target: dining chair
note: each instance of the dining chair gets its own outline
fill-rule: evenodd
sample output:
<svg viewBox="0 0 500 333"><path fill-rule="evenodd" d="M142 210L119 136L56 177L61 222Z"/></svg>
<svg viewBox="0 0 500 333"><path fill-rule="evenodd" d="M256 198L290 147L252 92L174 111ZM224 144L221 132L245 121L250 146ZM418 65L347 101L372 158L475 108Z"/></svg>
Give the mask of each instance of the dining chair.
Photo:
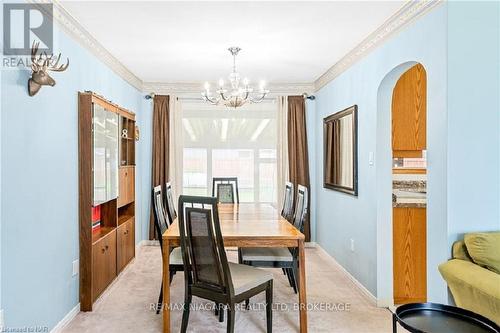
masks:
<svg viewBox="0 0 500 333"><path fill-rule="evenodd" d="M161 249L163 254L163 244L162 237L163 233L167 230L171 223L171 221L165 211L163 207L163 200L161 184L153 188L152 195L154 222L156 231ZM177 247L172 250L170 254L169 260L170 274L170 284L176 272L180 271L184 271L184 265L183 265L181 248ZM162 305L163 295L163 281L160 288L160 293L157 305L157 314L159 314Z"/></svg>
<svg viewBox="0 0 500 333"><path fill-rule="evenodd" d="M238 177L214 177L212 180L212 196L216 196L220 203L239 203L239 194ZM234 200L236 196L236 201Z"/></svg>
<svg viewBox="0 0 500 333"><path fill-rule="evenodd" d="M181 332L186 332L188 324L192 295L212 301L227 308L227 332L233 333L235 322L235 305L264 291L266 292L266 306L267 332L272 333L272 314L273 278L271 273L249 266L228 262L221 232L217 206L217 199L213 197L201 197L180 195L178 207L179 213L178 218L183 261L190 264L184 266L185 286L185 300L182 319Z"/></svg>
<svg viewBox="0 0 500 333"><path fill-rule="evenodd" d="M169 217L169 220L173 222L177 217L177 213L175 208L172 190L172 186L170 182L165 183L165 189L164 193L165 193L164 197L164 201L167 213Z"/></svg>
<svg viewBox="0 0 500 333"><path fill-rule="evenodd" d="M290 182L285 182L285 191L284 196L283 205L281 213L281 216L284 217L287 221L292 222L293 214L293 184ZM287 270L284 268L282 268L283 274L287 275Z"/></svg>
<svg viewBox="0 0 500 333"><path fill-rule="evenodd" d="M283 207L280 215L289 221L292 221L293 215L293 184L290 182L286 182L285 185L285 189Z"/></svg>
<svg viewBox="0 0 500 333"><path fill-rule="evenodd" d="M239 263L257 267L265 267L284 268L290 284L296 294L297 292L298 283L297 279L298 275L298 252L297 248L239 248ZM305 186L299 185L298 186L295 211L293 217L292 224L301 232L303 232L304 226L304 221L306 217L308 209L308 190Z"/></svg>

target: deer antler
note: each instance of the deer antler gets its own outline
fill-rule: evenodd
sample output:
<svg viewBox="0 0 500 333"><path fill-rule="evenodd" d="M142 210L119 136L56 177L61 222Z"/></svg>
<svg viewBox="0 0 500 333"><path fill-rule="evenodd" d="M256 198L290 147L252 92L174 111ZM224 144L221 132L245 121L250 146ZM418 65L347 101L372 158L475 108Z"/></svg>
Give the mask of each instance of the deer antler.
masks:
<svg viewBox="0 0 500 333"><path fill-rule="evenodd" d="M59 65L59 63L61 56L60 52L55 60L53 54L49 56L45 51L41 54L37 56L39 46L39 42L34 41L32 45L31 55L32 65L32 69L35 73L42 69L45 71L48 70L61 72L67 69L69 65L69 59L67 59L67 63Z"/></svg>
<svg viewBox="0 0 500 333"><path fill-rule="evenodd" d="M67 62L66 64L62 64L58 66L61 57L61 53L59 53L56 60L55 59L55 63L53 59L53 54L48 60L48 64L49 66L47 68L48 70L60 72L64 71L68 68L69 64L69 60L67 57Z"/></svg>
<svg viewBox="0 0 500 333"><path fill-rule="evenodd" d="M35 42L35 40L32 45L31 52L31 56L32 66L31 64L32 70L35 72L37 72L42 68L43 64L43 63L41 55L37 56L39 46L39 42Z"/></svg>

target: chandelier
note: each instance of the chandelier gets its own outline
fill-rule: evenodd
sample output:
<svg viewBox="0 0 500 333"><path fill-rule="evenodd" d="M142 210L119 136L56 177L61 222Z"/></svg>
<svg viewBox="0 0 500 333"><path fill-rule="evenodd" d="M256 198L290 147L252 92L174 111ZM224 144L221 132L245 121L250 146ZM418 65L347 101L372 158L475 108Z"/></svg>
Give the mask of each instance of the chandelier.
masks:
<svg viewBox="0 0 500 333"><path fill-rule="evenodd" d="M241 106L248 102L251 103L257 103L262 102L269 91L265 89L265 82L261 80L258 93L253 94L253 89L249 84L249 80L246 78L243 79L242 86L240 86L240 82L241 78L239 73L236 70L236 57L241 49L238 47L231 47L228 49L233 57L233 69L228 77L230 85L230 89L226 89L224 80L221 78L218 83L218 88L215 92L217 96L213 96L210 90L210 86L208 82L205 83L204 91L201 94L205 101L214 105L222 104L230 108L236 108Z"/></svg>

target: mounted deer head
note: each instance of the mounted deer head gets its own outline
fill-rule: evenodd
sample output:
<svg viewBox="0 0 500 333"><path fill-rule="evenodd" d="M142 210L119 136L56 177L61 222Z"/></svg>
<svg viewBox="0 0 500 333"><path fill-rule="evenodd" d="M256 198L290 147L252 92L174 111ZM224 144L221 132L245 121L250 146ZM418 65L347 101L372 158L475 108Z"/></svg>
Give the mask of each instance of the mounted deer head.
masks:
<svg viewBox="0 0 500 333"><path fill-rule="evenodd" d="M49 75L48 71L52 71L61 72L67 69L69 65L69 59L67 59L67 63L59 65L59 63L61 56L60 52L56 59L53 55L48 56L46 52L37 55L39 46L39 42L33 42L31 50L31 61L32 75L28 82L29 95L33 96L40 90L41 86L45 85L54 86L56 83L54 79Z"/></svg>

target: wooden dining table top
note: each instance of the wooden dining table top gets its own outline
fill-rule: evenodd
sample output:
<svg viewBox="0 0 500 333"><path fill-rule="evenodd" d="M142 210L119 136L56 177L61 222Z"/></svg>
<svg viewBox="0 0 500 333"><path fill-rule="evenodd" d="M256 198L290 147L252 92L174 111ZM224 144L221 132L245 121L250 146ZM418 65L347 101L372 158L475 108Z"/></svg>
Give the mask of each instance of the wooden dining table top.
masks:
<svg viewBox="0 0 500 333"><path fill-rule="evenodd" d="M272 241L285 240L296 241L304 239L304 235L285 219L281 217L278 211L274 207L269 204L253 203L242 203L238 204L219 204L218 209L221 231L225 243L243 241L258 238L263 242L267 240ZM176 219L163 235L163 239L176 240L180 239L178 222Z"/></svg>

